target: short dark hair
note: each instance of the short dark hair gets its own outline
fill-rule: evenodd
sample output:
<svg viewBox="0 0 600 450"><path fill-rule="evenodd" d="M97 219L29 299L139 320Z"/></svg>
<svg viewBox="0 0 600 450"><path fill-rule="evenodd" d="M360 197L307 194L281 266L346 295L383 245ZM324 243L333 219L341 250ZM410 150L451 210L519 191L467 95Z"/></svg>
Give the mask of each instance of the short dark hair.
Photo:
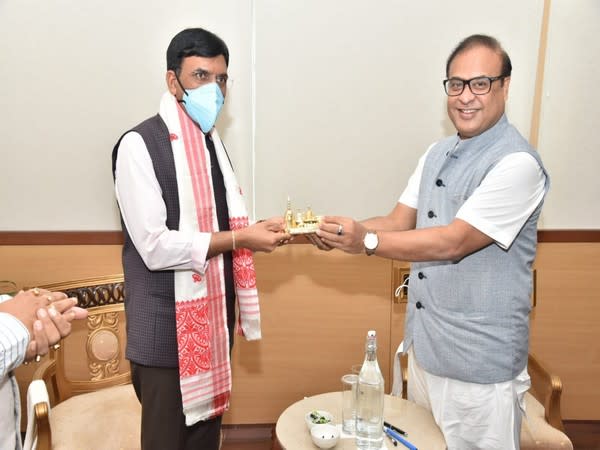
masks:
<svg viewBox="0 0 600 450"><path fill-rule="evenodd" d="M479 34L475 34L468 37L461 41L448 57L446 65L446 77L449 77L449 69L452 62L456 56L463 52L478 46L482 46L494 51L500 55L502 59L502 63L501 76L510 76L512 71L512 66L511 61L506 51L502 47L498 40L491 36Z"/></svg>
<svg viewBox="0 0 600 450"><path fill-rule="evenodd" d="M179 74L182 61L185 57L193 56L208 57L212 58L220 55L224 56L227 66L229 62L229 53L226 43L219 37L211 32L201 28L190 28L182 31L175 35L171 41L166 52L167 70L172 70Z"/></svg>

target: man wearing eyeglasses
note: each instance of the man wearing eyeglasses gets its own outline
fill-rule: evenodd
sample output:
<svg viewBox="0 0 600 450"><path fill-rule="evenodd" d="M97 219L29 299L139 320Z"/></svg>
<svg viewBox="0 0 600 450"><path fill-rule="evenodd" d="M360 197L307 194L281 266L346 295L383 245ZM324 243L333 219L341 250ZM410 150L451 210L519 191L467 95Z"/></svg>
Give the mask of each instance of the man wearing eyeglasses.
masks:
<svg viewBox="0 0 600 450"><path fill-rule="evenodd" d="M221 417L229 406L232 379L230 359L234 327L249 340L261 339L260 318L252 251L270 252L291 236L283 232L283 218L274 218L250 225L241 192L226 151L214 127L227 91L229 52L223 40L205 29L193 28L181 31L172 40L167 50L166 92L162 96L158 114L136 126L122 136L113 151L113 171L116 195L121 213L124 234L123 261L126 295L127 341L126 356L131 362L132 382L141 405L141 444L143 450L217 450L220 446Z"/></svg>
<svg viewBox="0 0 600 450"><path fill-rule="evenodd" d="M408 397L431 410L445 437L449 449L518 450L524 393L530 384L527 372L530 296L532 287L531 268L536 252L537 223L544 197L549 187L549 178L538 154L508 121L505 112L512 68L510 59L495 38L474 34L462 41L448 57L443 85L447 96L447 112L458 133L432 145L421 158L396 206L388 215L359 222L343 217L326 217L312 241L323 250L338 248L350 253L363 253L412 262L404 343L409 354Z"/></svg>

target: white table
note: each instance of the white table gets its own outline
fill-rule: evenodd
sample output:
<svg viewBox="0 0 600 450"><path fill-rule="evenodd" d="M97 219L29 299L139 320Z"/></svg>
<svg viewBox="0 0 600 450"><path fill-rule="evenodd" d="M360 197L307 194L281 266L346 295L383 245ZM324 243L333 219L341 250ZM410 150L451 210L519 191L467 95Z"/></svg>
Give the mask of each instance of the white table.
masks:
<svg viewBox="0 0 600 450"><path fill-rule="evenodd" d="M280 416L277 422L275 431L277 440L284 450L313 450L317 448L313 443L304 419L306 413L317 409L326 410L334 414L334 422L337 426L341 421L341 412L342 396L341 392L331 392L305 398L289 406ZM384 416L386 421L400 428L408 433L407 439L420 450L445 450L446 446L443 436L429 411L413 403L399 397L386 395L384 401ZM334 449L356 449L355 438L340 439ZM405 448L398 442L398 447L394 447L389 439L383 437L388 449L394 449L401 450Z"/></svg>

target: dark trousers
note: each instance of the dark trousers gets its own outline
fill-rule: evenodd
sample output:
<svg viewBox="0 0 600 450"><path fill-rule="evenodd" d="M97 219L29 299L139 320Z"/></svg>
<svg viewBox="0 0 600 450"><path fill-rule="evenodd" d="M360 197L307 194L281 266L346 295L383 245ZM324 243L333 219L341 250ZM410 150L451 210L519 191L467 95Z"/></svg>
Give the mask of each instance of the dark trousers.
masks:
<svg viewBox="0 0 600 450"><path fill-rule="evenodd" d="M221 417L197 423L189 427L185 425L185 417L183 413L179 377L179 372L177 368L159 368L142 366L131 362L133 387L142 406L141 442L142 450L218 450L220 442Z"/></svg>

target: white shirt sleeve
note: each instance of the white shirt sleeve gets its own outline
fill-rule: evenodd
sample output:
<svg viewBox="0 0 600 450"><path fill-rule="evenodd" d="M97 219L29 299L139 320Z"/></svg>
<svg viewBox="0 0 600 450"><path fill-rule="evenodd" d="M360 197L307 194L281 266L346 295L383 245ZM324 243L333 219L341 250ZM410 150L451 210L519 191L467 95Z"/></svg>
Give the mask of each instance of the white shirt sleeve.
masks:
<svg viewBox="0 0 600 450"><path fill-rule="evenodd" d="M499 246L505 249L509 247L525 223L544 197L545 175L535 158L525 152L516 152L506 156L497 163L495 167L491 169L482 182L461 207L457 213L456 217L467 222L496 241Z"/></svg>
<svg viewBox="0 0 600 450"><path fill-rule="evenodd" d="M424 164L430 150L435 144L434 142L420 158L416 167L413 173L410 177L406 187L399 199L398 202L417 210L420 186Z"/></svg>
<svg viewBox="0 0 600 450"><path fill-rule="evenodd" d="M115 174L115 192L123 220L134 245L149 270L166 270L191 269L203 274L207 264L206 257L211 238L211 233L189 232L168 229L166 223L167 213L160 186L156 177L150 156L141 135L135 132L130 132L125 135L121 141L118 151Z"/></svg>
<svg viewBox="0 0 600 450"><path fill-rule="evenodd" d="M30 338L29 332L23 323L11 314L0 312L0 381L23 362ZM11 296L0 295L0 302L9 299Z"/></svg>
<svg viewBox="0 0 600 450"><path fill-rule="evenodd" d="M545 176L542 169L534 158L526 152L515 152L504 157L488 174L458 211L456 217L467 222L496 241L499 246L505 249L509 247L526 221L544 197ZM410 178L407 186L400 197L399 202L416 209L418 205L419 191L424 164L431 147L427 151L419 160L418 164Z"/></svg>

